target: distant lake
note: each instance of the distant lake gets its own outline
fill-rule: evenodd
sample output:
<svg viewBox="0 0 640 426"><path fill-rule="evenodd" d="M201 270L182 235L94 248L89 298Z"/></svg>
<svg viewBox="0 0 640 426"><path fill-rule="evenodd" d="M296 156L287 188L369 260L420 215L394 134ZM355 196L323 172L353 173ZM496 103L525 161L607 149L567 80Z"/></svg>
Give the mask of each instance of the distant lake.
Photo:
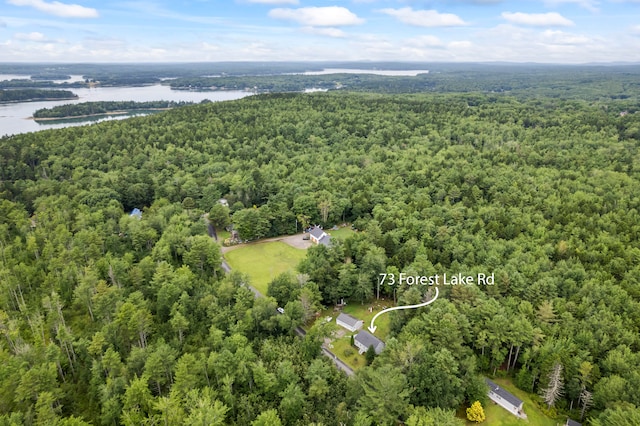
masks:
<svg viewBox="0 0 640 426"><path fill-rule="evenodd" d="M348 69L332 68L328 68L321 71L308 71L303 73L303 75L316 75L335 74L339 73L362 74L373 74L387 76L415 76L419 74L424 74L429 73L429 70L392 70L358 69Z"/></svg>
<svg viewBox="0 0 640 426"><path fill-rule="evenodd" d="M180 90L172 90L169 86L154 85L141 87L118 87L76 88L67 89L79 96L80 99L33 102L25 102L5 104L0 104L0 136L16 134L48 129L82 125L107 120L128 118L123 116L104 118L97 120L86 119L81 121L73 120L66 122L47 123L39 124L30 118L37 109L48 108L61 105L101 101L136 101L140 102L149 101L181 101L198 103L206 99L213 101L221 101L239 99L252 94L251 92L239 91L200 92ZM29 78L25 76L10 76L14 78ZM1 81L6 75L0 75Z"/></svg>

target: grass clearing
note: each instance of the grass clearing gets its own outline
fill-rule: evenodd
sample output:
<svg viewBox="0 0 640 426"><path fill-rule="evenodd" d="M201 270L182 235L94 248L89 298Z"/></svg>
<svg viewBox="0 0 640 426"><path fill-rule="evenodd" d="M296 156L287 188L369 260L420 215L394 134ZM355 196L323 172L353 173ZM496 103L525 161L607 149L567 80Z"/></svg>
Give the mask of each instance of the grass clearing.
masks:
<svg viewBox="0 0 640 426"><path fill-rule="evenodd" d="M335 238L340 240L344 240L345 239L349 236L355 233L355 231L348 226L344 227L341 227L337 230L329 230L331 229L324 230L332 237L330 238Z"/></svg>
<svg viewBox="0 0 640 426"><path fill-rule="evenodd" d="M216 228L216 232L218 239L219 242L221 243L230 238L231 237L231 233L225 229L223 228Z"/></svg>
<svg viewBox="0 0 640 426"><path fill-rule="evenodd" d="M489 401L484 408L486 419L483 424L494 426L520 426L524 425L547 426L555 426L560 423L560 420L552 419L545 415L536 405L531 398L529 394L517 388L509 379L503 378L496 378L491 380L517 397L524 402L523 409L528 418L526 420L518 418L493 402ZM476 423L467 421L467 425L476 425Z"/></svg>
<svg viewBox="0 0 640 426"><path fill-rule="evenodd" d="M363 329L367 330L371 323L372 318L385 307L395 306L390 300L377 300L373 299L372 301L362 304L356 301L351 301L343 308L343 312L359 319L363 319ZM389 313L385 313L378 317L375 322L376 329L375 336L384 341L387 337L390 331L390 320ZM373 307L372 312L368 312L370 307Z"/></svg>
<svg viewBox="0 0 640 426"><path fill-rule="evenodd" d="M251 285L264 295L266 295L269 282L273 280L278 275L285 272L291 272L295 273L295 269L298 264L306 255L306 250L298 249L292 247L282 242L272 242L249 244L226 253L225 258L232 269L249 275L251 281Z"/></svg>
<svg viewBox="0 0 640 426"><path fill-rule="evenodd" d="M349 331L346 335L333 341L329 349L351 368L356 371L366 365L366 360L364 355L360 355L357 348L351 345L351 334Z"/></svg>

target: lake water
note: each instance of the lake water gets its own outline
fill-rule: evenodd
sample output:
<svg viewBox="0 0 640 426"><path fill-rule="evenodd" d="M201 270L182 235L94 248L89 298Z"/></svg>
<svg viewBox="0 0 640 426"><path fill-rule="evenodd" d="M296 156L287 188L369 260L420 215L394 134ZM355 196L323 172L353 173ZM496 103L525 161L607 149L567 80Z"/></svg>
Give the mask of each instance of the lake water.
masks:
<svg viewBox="0 0 640 426"><path fill-rule="evenodd" d="M0 136L16 134L48 129L82 125L112 119L118 119L127 118L125 116L105 118L100 120L94 120L48 123L39 124L31 118L36 110L43 108L50 108L59 105L98 101L137 101L141 102L148 101L181 101L198 103L206 99L213 101L221 101L238 99L252 94L251 92L241 91L199 92L192 91L171 90L169 86L155 85L140 87L109 87L70 89L80 99L70 100L12 103L8 104L0 104ZM25 76L17 76L14 78L25 78ZM0 79L6 75L0 75Z"/></svg>
<svg viewBox="0 0 640 426"><path fill-rule="evenodd" d="M320 75L341 73L360 74L373 74L387 76L416 76L419 74L424 74L429 73L429 70L392 70L358 69L348 69L332 68L328 68L321 71L308 71L303 73L303 75Z"/></svg>

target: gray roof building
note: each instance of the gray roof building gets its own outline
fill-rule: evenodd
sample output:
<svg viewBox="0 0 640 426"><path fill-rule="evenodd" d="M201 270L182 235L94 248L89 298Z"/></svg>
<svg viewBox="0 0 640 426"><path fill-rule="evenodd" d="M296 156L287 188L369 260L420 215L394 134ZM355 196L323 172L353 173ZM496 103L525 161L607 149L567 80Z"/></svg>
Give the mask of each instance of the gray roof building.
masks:
<svg viewBox="0 0 640 426"><path fill-rule="evenodd" d="M358 347L361 354L367 351L370 346L373 346L374 350L376 354L380 354L385 346L384 342L365 330L362 330L355 336L354 341L355 345Z"/></svg>
<svg viewBox="0 0 640 426"><path fill-rule="evenodd" d="M320 244L328 246L330 243L330 237L324 230L317 226L314 226L310 231L310 237L311 241L317 244Z"/></svg>
<svg viewBox="0 0 640 426"><path fill-rule="evenodd" d="M349 330L350 331L354 332L359 329L363 327L363 321L356 318L350 315L344 313L340 313L336 319L336 323L341 326Z"/></svg>
<svg viewBox="0 0 640 426"><path fill-rule="evenodd" d="M578 422L571 419L567 419L565 426L582 426L581 423Z"/></svg>
<svg viewBox="0 0 640 426"><path fill-rule="evenodd" d="M484 379L489 389L488 395L490 399L513 414L520 417L524 415L523 410L523 401L516 397L512 394L499 386L495 383L487 378Z"/></svg>

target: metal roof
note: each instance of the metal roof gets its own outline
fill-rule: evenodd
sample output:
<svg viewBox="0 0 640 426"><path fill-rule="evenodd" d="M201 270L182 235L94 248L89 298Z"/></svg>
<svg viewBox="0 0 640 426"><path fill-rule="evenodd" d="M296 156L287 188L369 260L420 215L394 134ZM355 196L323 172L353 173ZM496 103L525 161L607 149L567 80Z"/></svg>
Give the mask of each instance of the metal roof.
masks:
<svg viewBox="0 0 640 426"><path fill-rule="evenodd" d="M581 423L578 422L571 419L567 419L566 426L582 426Z"/></svg>
<svg viewBox="0 0 640 426"><path fill-rule="evenodd" d="M497 384L485 377L485 382L489 387L491 391L514 406L515 407L519 407L523 402L512 394L498 386Z"/></svg>
<svg viewBox="0 0 640 426"><path fill-rule="evenodd" d="M340 313L335 321L339 321L349 325L349 326L354 327L357 325L360 320L350 315L344 313Z"/></svg>

